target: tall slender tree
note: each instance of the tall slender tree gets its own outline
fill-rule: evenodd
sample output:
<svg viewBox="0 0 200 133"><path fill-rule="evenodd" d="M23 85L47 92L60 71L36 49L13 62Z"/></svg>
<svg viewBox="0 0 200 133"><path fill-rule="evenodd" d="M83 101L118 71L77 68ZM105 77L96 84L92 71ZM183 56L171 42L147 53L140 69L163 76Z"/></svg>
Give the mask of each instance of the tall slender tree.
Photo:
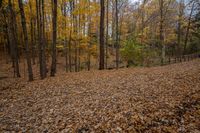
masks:
<svg viewBox="0 0 200 133"><path fill-rule="evenodd" d="M119 21L118 17L119 19L118 14L118 0L116 0L115 3L116 13L115 11L116 25L116 33L115 36L116 34L115 40L116 38L115 42L116 48L116 69L120 68L119 67L119 30L118 19Z"/></svg>
<svg viewBox="0 0 200 133"><path fill-rule="evenodd" d="M104 0L100 0L101 11L100 16L100 55L99 68L100 70L104 69L104 25L105 11L105 7Z"/></svg>
<svg viewBox="0 0 200 133"><path fill-rule="evenodd" d="M44 79L46 76L47 71L46 68L46 64L45 51L47 50L45 50L44 31L44 19L43 21L44 16L43 18L44 12L44 1L42 0L36 0L36 11L37 15L36 13L37 19L37 25L38 35L37 33L38 37L38 43L39 57L40 71L40 75L41 79Z"/></svg>
<svg viewBox="0 0 200 133"><path fill-rule="evenodd" d="M105 57L105 66L107 70L108 62L107 58L108 56L108 43L109 45L108 41L109 37L108 35L109 31L108 27L109 29L109 0L107 0L107 4L105 5L107 5L106 12L106 41L105 45L106 43Z"/></svg>
<svg viewBox="0 0 200 133"><path fill-rule="evenodd" d="M71 73L72 71L72 47L71 42L72 44L72 35L73 31L72 33L73 19L73 1L69 1L70 7L70 24L69 39L68 43L69 47L69 69Z"/></svg>
<svg viewBox="0 0 200 133"><path fill-rule="evenodd" d="M89 71L90 70L91 60L91 50L90 52L91 44L91 15L89 15L87 16L88 22L88 29L87 34L90 39L90 41L88 43L88 47L87 60L87 70ZM90 0L88 0L88 6L90 6ZM91 12L89 8L89 14Z"/></svg>
<svg viewBox="0 0 200 133"><path fill-rule="evenodd" d="M52 50L52 57L51 72L51 76L55 76L56 70L56 46L57 32L57 0L52 0L52 10L53 18L52 16L53 30L53 35Z"/></svg>
<svg viewBox="0 0 200 133"><path fill-rule="evenodd" d="M16 14L14 10L13 9L13 5L11 1L12 0L9 0L8 3L9 11L8 26L8 30L10 45L12 59L13 63L14 73L14 78L16 74L17 77L20 77L19 66L19 61L18 46L17 30Z"/></svg>
<svg viewBox="0 0 200 133"><path fill-rule="evenodd" d="M193 11L194 11L195 1L192 1L192 6L189 17L188 22L187 28L186 31L185 39L184 46L184 50L183 54L186 54L187 51L186 50L188 41L188 37L189 35L191 22Z"/></svg>
<svg viewBox="0 0 200 133"><path fill-rule="evenodd" d="M34 18L33 13L32 4L33 3L29 2L30 12L30 30L31 44L31 53L32 63L34 66L35 62L35 45L34 41L35 37L35 31L34 26L35 28L34 22Z"/></svg>
<svg viewBox="0 0 200 133"><path fill-rule="evenodd" d="M75 72L78 72L78 40L76 39L74 40L75 44L75 52L74 50L75 54L74 60L75 66ZM74 31L73 29L74 34L77 36L78 39L78 15L73 13L73 27ZM73 11L78 11L77 6L76 8L77 2L77 0L73 0Z"/></svg>
<svg viewBox="0 0 200 133"><path fill-rule="evenodd" d="M41 0L41 17L40 15L41 19L41 23L42 31L41 29L42 37L42 50L41 48L42 52L42 59L43 71L42 71L45 78L47 75L47 73L48 69L47 71L46 60L46 44L47 44L45 32L45 23L46 25L45 20L45 5L44 0Z"/></svg>
<svg viewBox="0 0 200 133"><path fill-rule="evenodd" d="M69 69L68 58L68 51L67 38L66 31L65 34L64 40L65 54L65 69L67 73ZM67 8L66 10L67 6L67 2L65 1L63 1L63 8L64 12L63 10L65 19L64 23L64 27L66 30L67 26L67 18L66 20L67 14Z"/></svg>
<svg viewBox="0 0 200 133"><path fill-rule="evenodd" d="M164 16L163 12L164 8L164 1L163 0L159 0L159 4L160 18L160 30L159 28L160 32L160 36L159 34L160 38L159 36L160 40L160 44L162 48L161 63L163 66L165 59L165 51L164 36L163 34L164 30L163 28Z"/></svg>
<svg viewBox="0 0 200 133"><path fill-rule="evenodd" d="M33 81L33 76L32 69L31 60L29 52L30 52L29 49L28 36L26 24L26 19L24 11L24 9L23 5L22 0L18 0L18 3L20 11L21 17L21 22L23 31L25 46L25 48L26 52L25 50L27 63L28 69L29 81Z"/></svg>
<svg viewBox="0 0 200 133"><path fill-rule="evenodd" d="M180 56L181 54L181 35L182 29L181 31L182 27L182 23L184 23L182 21L184 13L183 15L184 12L183 11L184 6L183 8L184 4L183 6L184 2L183 0L180 0L179 4L178 15L178 27L177 31L178 29L177 36L177 55Z"/></svg>

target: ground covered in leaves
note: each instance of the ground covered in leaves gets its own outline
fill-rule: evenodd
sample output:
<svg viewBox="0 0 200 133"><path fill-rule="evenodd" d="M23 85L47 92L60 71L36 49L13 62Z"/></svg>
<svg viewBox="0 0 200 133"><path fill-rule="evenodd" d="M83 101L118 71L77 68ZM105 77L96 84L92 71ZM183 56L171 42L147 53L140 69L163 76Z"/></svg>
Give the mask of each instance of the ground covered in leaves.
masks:
<svg viewBox="0 0 200 133"><path fill-rule="evenodd" d="M39 80L29 83L22 79L4 78L0 79L0 132L8 132L12 131L17 132L81 132L138 132L185 132L200 133L200 60L195 60L187 62L160 67L144 68L132 68L116 70L95 71L74 73L67 73L43 80Z"/></svg>

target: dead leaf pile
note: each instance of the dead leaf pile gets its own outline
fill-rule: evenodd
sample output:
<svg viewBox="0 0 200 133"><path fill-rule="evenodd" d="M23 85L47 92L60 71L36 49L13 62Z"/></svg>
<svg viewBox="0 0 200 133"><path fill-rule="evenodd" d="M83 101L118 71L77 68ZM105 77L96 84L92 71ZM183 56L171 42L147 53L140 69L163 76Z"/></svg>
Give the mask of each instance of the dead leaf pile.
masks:
<svg viewBox="0 0 200 133"><path fill-rule="evenodd" d="M133 68L114 70L96 71L62 74L52 78L47 78L44 80L39 80L29 83L22 79L5 78L0 80L0 132L60 132L76 132L80 133L87 132L140 132L144 133L155 132L200 132L200 60L196 60L187 62L160 67L144 68Z"/></svg>

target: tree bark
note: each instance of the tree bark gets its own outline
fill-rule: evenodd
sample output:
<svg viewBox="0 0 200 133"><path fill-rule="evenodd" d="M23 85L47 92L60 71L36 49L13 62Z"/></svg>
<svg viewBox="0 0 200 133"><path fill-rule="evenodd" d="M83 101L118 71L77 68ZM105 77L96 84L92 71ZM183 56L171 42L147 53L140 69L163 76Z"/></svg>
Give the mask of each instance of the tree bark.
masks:
<svg viewBox="0 0 200 133"><path fill-rule="evenodd" d="M181 31L182 23L183 11L183 7L182 3L183 5L183 0L181 0L179 4L179 8L178 23L178 28L177 43L177 56L181 56Z"/></svg>
<svg viewBox="0 0 200 133"><path fill-rule="evenodd" d="M67 73L69 71L69 67L67 66L69 66L68 61L68 53L67 40L66 33L65 36L64 42L65 52L65 69ZM67 15L67 11L66 10L67 6L66 2L63 2L64 13L64 17L68 16ZM65 30L67 27L67 25L66 18L64 24Z"/></svg>
<svg viewBox="0 0 200 133"><path fill-rule="evenodd" d="M100 0L101 9L100 20L100 56L99 69L102 70L104 69L104 24L105 10L104 0Z"/></svg>
<svg viewBox="0 0 200 133"><path fill-rule="evenodd" d="M44 5L43 4L44 4L42 0L36 0L36 5L37 21L37 25L38 35L38 39L39 45L38 43L39 57L40 71L40 75L41 79L44 79L46 76L46 71L47 73L46 66L45 53L44 44L45 46L44 41L44 29L43 25L44 27L44 23L42 17L42 16L44 12L43 13L42 8L44 9ZM42 7L41 6L42 4Z"/></svg>
<svg viewBox="0 0 200 133"><path fill-rule="evenodd" d="M163 0L159 0L160 8L160 44L162 47L161 63L163 66L165 59L165 46L164 42L163 29L163 20L164 22L163 15L163 4L164 6Z"/></svg>
<svg viewBox="0 0 200 133"><path fill-rule="evenodd" d="M77 39L76 37L75 40L74 38L75 46L75 61L74 59L75 65L75 72L78 72L78 47L77 43L78 45ZM78 34L78 29L77 31L78 27L78 24L77 15L73 14L73 22L74 36L75 34L77 38ZM77 2L78 1L74 0L73 3L73 11L74 11L76 7L75 6Z"/></svg>
<svg viewBox="0 0 200 133"><path fill-rule="evenodd" d="M112 1L112 36L111 34L112 42L112 53L114 53L115 45L116 37L115 39L116 36L115 30L116 32L115 28L116 30L116 21L115 23L116 20L115 15L116 17L115 12L115 5L114 7L115 3L116 2Z"/></svg>
<svg viewBox="0 0 200 133"><path fill-rule="evenodd" d="M107 0L107 4L106 17L106 44L105 42L106 46L105 57L105 66L107 70L108 64L108 59L107 61L108 53L108 38L109 40L108 34L109 28L108 30L109 26L109 0Z"/></svg>
<svg viewBox="0 0 200 133"><path fill-rule="evenodd" d="M35 62L35 55L34 40L35 35L34 32L34 19L33 15L32 11L33 13L32 6L31 2L29 2L30 4L29 3L30 9L30 13L31 11L30 16L30 27L31 31L30 29L31 39L31 55L32 63L34 66Z"/></svg>
<svg viewBox="0 0 200 133"><path fill-rule="evenodd" d="M47 74L48 69L47 71L46 60L46 44L45 29L45 7L44 0L41 0L42 9L41 12L41 23L42 31L41 29L42 37L42 58L43 72L44 77L46 78Z"/></svg>
<svg viewBox="0 0 200 133"><path fill-rule="evenodd" d="M22 0L18 0L19 7L21 16L21 21L23 32L25 45L26 53L26 57L28 69L29 81L33 81L33 75L31 63L31 59L29 53L30 52L29 49L28 36L26 24L26 19L23 6Z"/></svg>
<svg viewBox="0 0 200 133"><path fill-rule="evenodd" d="M116 39L115 43L116 47L116 69L120 68L119 67L119 32L118 19L118 0L116 0L115 5L116 10L115 14L116 22Z"/></svg>
<svg viewBox="0 0 200 133"><path fill-rule="evenodd" d="M56 70L56 46L57 32L57 0L52 0L52 12L53 16L52 20L53 26L53 35L52 50L52 57L51 72L51 76L55 76Z"/></svg>
<svg viewBox="0 0 200 133"><path fill-rule="evenodd" d="M11 46L10 45L11 51L11 53L13 62L14 74L14 78L16 74L17 77L20 77L19 66L19 62L18 47L17 31L16 16L12 6L11 0L8 1L9 11L9 15L8 22L9 20L8 30L9 38Z"/></svg>
<svg viewBox="0 0 200 133"><path fill-rule="evenodd" d="M190 10L190 14L187 27L185 39L184 46L184 50L183 54L186 54L187 52L186 48L187 49L188 38L190 29L192 14L193 14L195 2L193 2L191 12Z"/></svg>
<svg viewBox="0 0 200 133"><path fill-rule="evenodd" d="M73 11L73 1L70 1L70 16L71 20L70 21L70 27L71 25L70 29L69 33L70 31L69 35L70 33L69 38L69 69L71 73L72 71L72 56L71 51L72 47L71 49L72 34L72 30L73 22L72 23L73 17L73 13L72 15Z"/></svg>
<svg viewBox="0 0 200 133"><path fill-rule="evenodd" d="M88 22L88 31L87 32L88 36L90 39L88 43L88 50L87 53L88 51L87 56L87 70L90 71L91 61L91 53L90 49L91 47L91 15L89 15L87 16ZM90 0L88 0L89 4L90 7Z"/></svg>

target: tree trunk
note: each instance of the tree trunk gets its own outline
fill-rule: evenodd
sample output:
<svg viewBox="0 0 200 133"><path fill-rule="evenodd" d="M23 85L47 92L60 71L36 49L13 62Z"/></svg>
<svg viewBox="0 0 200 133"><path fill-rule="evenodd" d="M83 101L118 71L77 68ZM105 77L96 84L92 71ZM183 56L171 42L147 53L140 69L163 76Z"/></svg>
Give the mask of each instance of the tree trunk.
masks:
<svg viewBox="0 0 200 133"><path fill-rule="evenodd" d="M41 30L42 36L42 58L43 72L44 77L46 78L47 74L46 59L46 44L45 29L45 7L44 0L42 0L41 6L42 4L41 19L42 21L41 22L42 32Z"/></svg>
<svg viewBox="0 0 200 133"><path fill-rule="evenodd" d="M108 34L109 28L108 30L109 26L109 0L107 0L107 4L106 17L106 44L105 42L106 46L105 57L105 66L107 70L108 62L107 58L108 56L108 43L109 45L108 41L109 37L108 39Z"/></svg>
<svg viewBox="0 0 200 133"><path fill-rule="evenodd" d="M31 63L31 59L29 54L30 50L29 52L28 36L26 25L26 17L25 17L23 5L22 0L18 0L19 7L21 16L21 21L24 37L25 46L26 52L26 56L28 69L29 81L33 81L33 76Z"/></svg>
<svg viewBox="0 0 200 133"><path fill-rule="evenodd" d="M100 57L99 68L100 70L104 69L104 23L105 9L104 0L100 0L101 9L100 20Z"/></svg>
<svg viewBox="0 0 200 133"><path fill-rule="evenodd" d="M35 38L34 34L35 36L34 31L34 20L32 12L33 12L32 7L31 1L30 3L29 1L30 5L29 3L30 9L30 13L31 11L30 16L30 20L31 18L30 23L30 27L31 31L30 29L31 39L31 53L32 63L34 66L35 62L35 56L34 52L35 54L34 43L34 36Z"/></svg>
<svg viewBox="0 0 200 133"><path fill-rule="evenodd" d="M116 48L116 69L120 68L119 67L119 32L118 19L118 0L116 0L115 6L116 10L115 14L116 22L116 42L115 40Z"/></svg>
<svg viewBox="0 0 200 133"><path fill-rule="evenodd" d="M194 9L195 2L193 2L191 12L190 10L190 14L187 27L186 33L184 46L184 50L183 54L186 54L187 50L185 49L187 49L187 45L189 33L191 22L191 20Z"/></svg>
<svg viewBox="0 0 200 133"><path fill-rule="evenodd" d="M67 73L69 71L68 62L68 51L67 42L66 33L65 36L64 42L65 52L65 69ZM64 13L64 17L68 16L67 15L67 11L66 10L67 6L66 2L63 3ZM64 26L66 30L67 26L66 17L65 19Z"/></svg>
<svg viewBox="0 0 200 133"><path fill-rule="evenodd" d="M164 3L163 5L163 0L159 0L160 8L160 43L162 47L161 63L163 66L165 59L165 46L164 42L163 29L163 20L164 22L163 17L163 7Z"/></svg>
<svg viewBox="0 0 200 133"><path fill-rule="evenodd" d="M71 48L72 32L72 28L73 24L72 20L70 20L70 29L69 33L70 31L69 35L70 33L69 38L69 69L71 73L72 71L72 61ZM70 1L70 18L73 19L73 13L72 15L73 11L73 1Z"/></svg>
<svg viewBox="0 0 200 133"><path fill-rule="evenodd" d="M182 22L183 12L183 8L182 3L183 5L183 0L181 0L179 4L179 8L178 23L178 28L177 43L177 56L181 56L181 32Z"/></svg>
<svg viewBox="0 0 200 133"><path fill-rule="evenodd" d="M143 0L141 8L142 8L141 11L142 15L140 16L142 17L141 22L141 33L142 31L141 35L142 33L141 38L141 44L143 44L144 40L144 23L145 11L144 7L145 7L146 0Z"/></svg>
<svg viewBox="0 0 200 133"><path fill-rule="evenodd" d="M17 31L16 16L12 6L11 0L7 1L10 3L8 3L9 9L9 14L10 12L9 16L8 21L9 19L8 32L10 40L10 44L13 46L10 46L11 50L12 60L13 60L14 74L14 78L16 74L17 77L20 77L19 66L19 62L18 47Z"/></svg>
<svg viewBox="0 0 200 133"><path fill-rule="evenodd" d="M81 18L82 16L80 14L80 10L79 12L78 25L77 24L78 30L78 34L77 32L78 40L78 49L77 53L78 51L77 55L78 53L78 58L77 71L80 71L81 67L81 57L80 59L81 51L80 44L81 42L80 41L81 37L80 39L81 33Z"/></svg>
<svg viewBox="0 0 200 133"><path fill-rule="evenodd" d="M111 34L112 42L112 53L114 53L115 45L115 43L116 39L115 40L116 35L115 30L116 32L115 28L116 30L116 21L115 23L116 20L115 15L116 17L115 12L115 8L114 3L115 3L113 0L112 13L112 36Z"/></svg>
<svg viewBox="0 0 200 133"><path fill-rule="evenodd" d="M43 35L44 30L43 23L44 25L43 21L42 16L44 12L42 14L41 4L43 9L44 9L44 5L42 4L44 4L42 0L36 0L36 8L37 12L36 10L37 16L37 23L38 35L38 39L39 45L38 43L39 57L40 71L40 75L41 79L44 79L46 76L46 71L47 73L46 68L45 53L44 44L45 46L44 41L44 33Z"/></svg>
<svg viewBox="0 0 200 133"><path fill-rule="evenodd" d="M78 38L75 38L74 37L75 47L75 61L74 59L75 65L75 72L78 72L78 48L77 45L78 47L77 43L78 45L77 39ZM78 22L77 17L74 13L73 16L73 23L74 35L76 35L76 37L79 35L78 34L78 29L77 31L78 27ZM77 3L77 1L75 0L73 2L73 11L74 11L76 7L75 6Z"/></svg>
<svg viewBox="0 0 200 133"><path fill-rule="evenodd" d="M88 31L87 32L88 36L90 39L88 43L88 50L87 53L88 51L87 56L87 70L90 71L91 61L91 50L90 52L91 44L91 15L89 15L87 16L88 20ZM90 5L90 0L89 1L89 7Z"/></svg>
<svg viewBox="0 0 200 133"><path fill-rule="evenodd" d="M53 16L52 20L53 26L53 35L52 50L52 57L51 72L51 76L55 76L56 70L56 46L57 32L57 0L52 0L52 12Z"/></svg>

